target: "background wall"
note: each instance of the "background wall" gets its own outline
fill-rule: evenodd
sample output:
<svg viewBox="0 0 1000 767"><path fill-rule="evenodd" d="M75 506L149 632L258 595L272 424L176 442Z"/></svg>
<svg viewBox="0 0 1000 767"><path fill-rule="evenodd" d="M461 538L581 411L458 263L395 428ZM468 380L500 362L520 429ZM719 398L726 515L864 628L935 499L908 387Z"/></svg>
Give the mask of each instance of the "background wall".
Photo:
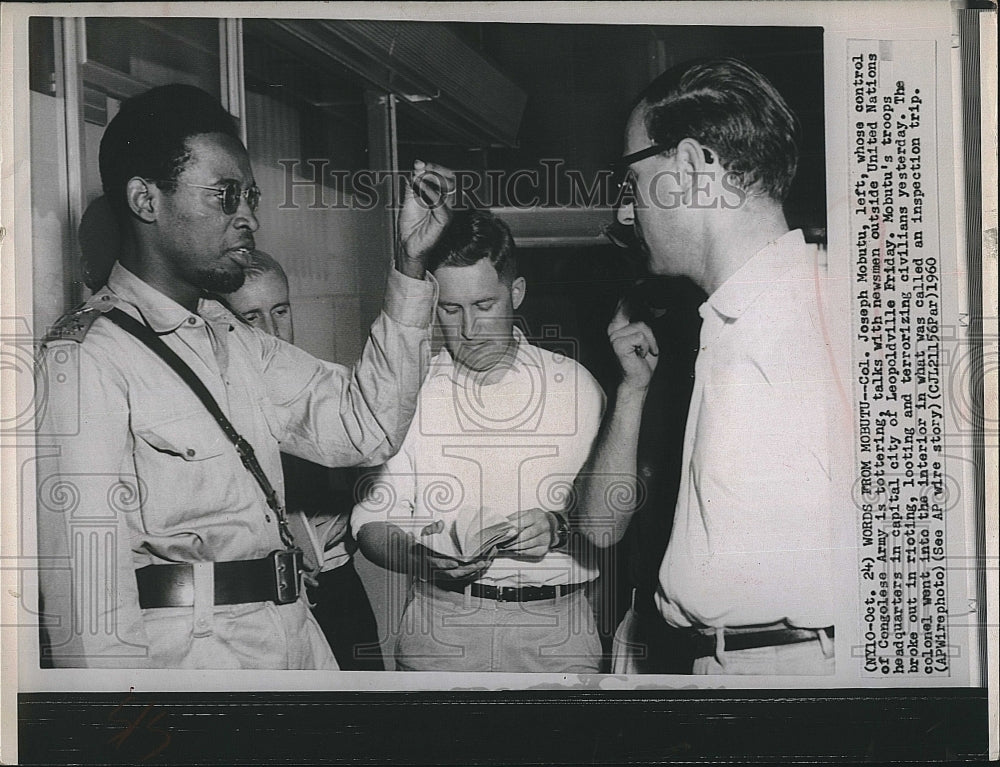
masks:
<svg viewBox="0 0 1000 767"><path fill-rule="evenodd" d="M258 186L262 189L262 202L257 214L261 225L256 237L258 246L276 258L288 273L294 310L296 344L322 358L350 365L359 355L369 327L379 309L392 256L386 210L380 206L365 210L350 210L351 194L325 187L320 201L328 207L317 209L309 207L317 198L315 187L294 188L286 201L287 168L278 162L302 158L300 114L293 106L248 90L246 97L247 145ZM310 181L296 164L293 181Z"/></svg>
<svg viewBox="0 0 1000 767"><path fill-rule="evenodd" d="M68 243L72 241L67 213L67 204L65 143L61 131L63 107L62 101L52 96L31 92L31 166L32 182L31 191L33 267L32 282L35 336L40 337L66 311L69 299L67 291L63 255Z"/></svg>

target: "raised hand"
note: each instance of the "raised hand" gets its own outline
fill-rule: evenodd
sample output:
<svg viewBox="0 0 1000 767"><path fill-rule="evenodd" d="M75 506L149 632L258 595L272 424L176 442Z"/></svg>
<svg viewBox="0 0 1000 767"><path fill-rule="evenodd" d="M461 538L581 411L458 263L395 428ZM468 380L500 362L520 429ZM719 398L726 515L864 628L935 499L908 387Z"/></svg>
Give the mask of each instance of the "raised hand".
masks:
<svg viewBox="0 0 1000 767"><path fill-rule="evenodd" d="M454 174L447 168L418 160L414 164L413 180L404 180L404 202L398 218L400 245L397 255L397 269L411 277L422 278L424 271L424 260L427 254L440 238L451 218L451 204L455 190Z"/></svg>
<svg viewBox="0 0 1000 767"><path fill-rule="evenodd" d="M642 322L629 322L624 311L623 303L619 302L616 312L608 327L608 336L623 374L621 386L639 390L647 389L657 364L659 352L655 337L649 326Z"/></svg>

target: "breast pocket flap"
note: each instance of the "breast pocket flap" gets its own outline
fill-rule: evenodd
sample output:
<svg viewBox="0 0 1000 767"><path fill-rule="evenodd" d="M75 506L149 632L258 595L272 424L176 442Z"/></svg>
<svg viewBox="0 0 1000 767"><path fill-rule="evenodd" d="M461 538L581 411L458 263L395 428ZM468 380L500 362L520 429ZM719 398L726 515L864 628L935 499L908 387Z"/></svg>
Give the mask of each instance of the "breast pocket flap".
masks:
<svg viewBox="0 0 1000 767"><path fill-rule="evenodd" d="M221 455L227 450L235 449L225 437L218 425L200 418L188 417L137 430L136 435L157 451L173 454L187 461L200 461Z"/></svg>

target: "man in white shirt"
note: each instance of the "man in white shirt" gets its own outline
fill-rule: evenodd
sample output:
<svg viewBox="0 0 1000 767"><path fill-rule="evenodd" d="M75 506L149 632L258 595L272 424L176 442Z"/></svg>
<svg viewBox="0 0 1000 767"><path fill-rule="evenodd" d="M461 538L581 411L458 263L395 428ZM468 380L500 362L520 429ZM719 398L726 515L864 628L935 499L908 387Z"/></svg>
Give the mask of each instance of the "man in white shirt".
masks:
<svg viewBox="0 0 1000 767"><path fill-rule="evenodd" d="M525 296L525 280L517 275L513 241L506 225L487 211L456 212L440 243L429 255L428 267L440 286L436 317L445 340L419 396L416 416L398 454L388 461L352 514L352 530L364 555L381 566L415 576L395 651L397 670L598 672L601 648L585 586L598 575L578 541L571 540L564 510L573 481L587 457L601 419L603 392L586 370L569 357L532 346L515 326L513 314Z"/></svg>
<svg viewBox="0 0 1000 767"><path fill-rule="evenodd" d="M766 79L740 61L722 60L679 65L660 76L644 92L627 123L623 164L626 175L618 222L632 226L654 274L688 277L709 295L699 311L703 319L693 395L687 420L680 489L672 533L660 571L655 603L667 623L689 629L695 646L694 673L755 674L828 674L834 671L835 582L831 566L835 517L850 523L851 503L834 488L834 430L843 410L831 356L829 303L822 293L825 271L799 231L790 231L781 208L796 169L795 119L780 95ZM603 500L608 475L635 473L635 445L646 390L656 363L656 345L649 328L618 313L608 330L624 373L590 470L580 475L581 508L590 536L598 545L611 545L623 535L634 505L609 510Z"/></svg>

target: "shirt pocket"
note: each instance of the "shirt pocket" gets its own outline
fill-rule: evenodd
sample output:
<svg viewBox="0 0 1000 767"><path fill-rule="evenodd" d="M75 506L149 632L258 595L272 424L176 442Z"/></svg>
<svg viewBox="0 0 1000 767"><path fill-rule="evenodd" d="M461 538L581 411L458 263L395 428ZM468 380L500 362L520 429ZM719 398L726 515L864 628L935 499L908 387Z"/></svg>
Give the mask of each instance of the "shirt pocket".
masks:
<svg viewBox="0 0 1000 767"><path fill-rule="evenodd" d="M189 462L201 462L221 455L228 449L235 449L224 435L218 425L207 423L205 418L189 416L175 420L136 430L135 435L157 452L172 455Z"/></svg>
<svg viewBox="0 0 1000 767"><path fill-rule="evenodd" d="M219 427L207 414L198 414L135 429L134 460L143 493L142 518L146 533L156 536L189 534L211 542L235 511L249 504L250 499L243 496L250 491L242 487L240 474L245 473L236 458L235 448L228 441ZM183 547L194 545L184 541Z"/></svg>

